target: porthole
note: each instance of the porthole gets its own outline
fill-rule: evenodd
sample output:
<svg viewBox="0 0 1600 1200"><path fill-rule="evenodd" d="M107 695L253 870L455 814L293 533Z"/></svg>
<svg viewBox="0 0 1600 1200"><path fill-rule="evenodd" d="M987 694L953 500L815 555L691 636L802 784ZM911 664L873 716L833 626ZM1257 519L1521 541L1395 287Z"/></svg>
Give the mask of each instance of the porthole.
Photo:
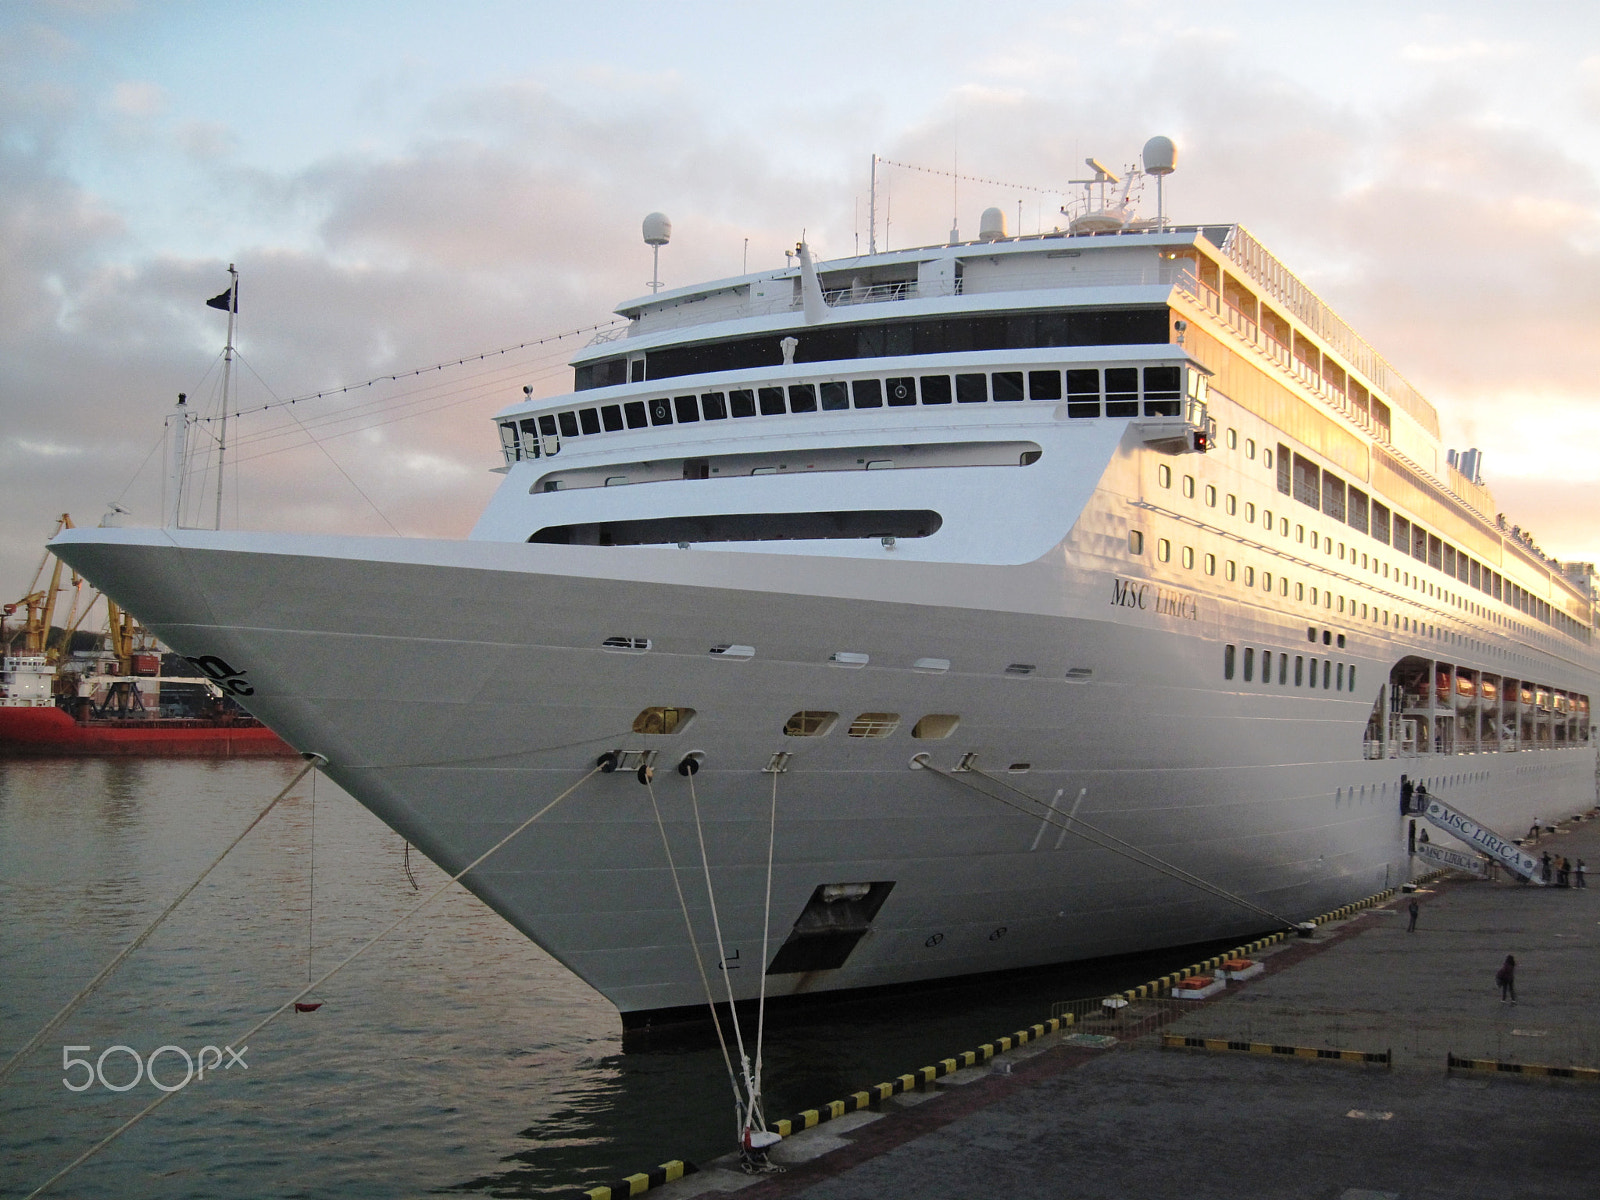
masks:
<svg viewBox="0 0 1600 1200"><path fill-rule="evenodd" d="M855 738L881 738L888 737L896 731L900 722L899 713L877 712L867 712L859 715L850 725L847 730L847 736Z"/></svg>
<svg viewBox="0 0 1600 1200"><path fill-rule="evenodd" d="M1185 569L1193 569L1195 560L1194 551L1192 547L1185 546L1182 550L1182 564Z"/></svg>
<svg viewBox="0 0 1600 1200"><path fill-rule="evenodd" d="M783 728L783 735L793 737L817 737L824 736L831 731L839 716L837 712L802 710L795 713L788 719Z"/></svg>
<svg viewBox="0 0 1600 1200"><path fill-rule="evenodd" d="M695 716L695 709L669 706L652 706L641 711L632 723L632 732L640 734L669 735L679 732Z"/></svg>
<svg viewBox="0 0 1600 1200"><path fill-rule="evenodd" d="M1256 506L1252 502L1247 502L1245 506L1245 518L1248 523L1254 523L1256 518Z"/></svg>
<svg viewBox="0 0 1600 1200"><path fill-rule="evenodd" d="M1250 460L1254 459L1256 455L1256 442L1252 439L1246 439L1245 448L1246 458Z"/></svg>
<svg viewBox="0 0 1600 1200"><path fill-rule="evenodd" d="M1138 530L1130 530L1128 534L1128 547L1130 555L1140 555L1143 551L1144 536L1142 532Z"/></svg>
<svg viewBox="0 0 1600 1200"><path fill-rule="evenodd" d="M1274 518L1273 513L1269 510L1263 510L1262 517L1262 523L1268 532L1272 531L1274 527Z"/></svg>
<svg viewBox="0 0 1600 1200"><path fill-rule="evenodd" d="M1271 572L1264 571L1262 574L1263 586L1264 590L1270 593L1273 589L1273 577Z"/></svg>
<svg viewBox="0 0 1600 1200"><path fill-rule="evenodd" d="M1237 566L1235 560L1226 560L1224 573L1226 581L1233 582L1237 576Z"/></svg>
<svg viewBox="0 0 1600 1200"><path fill-rule="evenodd" d="M1216 507L1217 503L1217 490L1215 486L1207 484L1205 488L1204 496L1207 507Z"/></svg>
<svg viewBox="0 0 1600 1200"><path fill-rule="evenodd" d="M1271 469L1273 464L1273 451L1269 448L1263 448L1262 453L1262 464L1265 469Z"/></svg>
<svg viewBox="0 0 1600 1200"><path fill-rule="evenodd" d="M1226 495L1225 506L1225 510L1228 515L1236 515L1237 511L1237 497L1232 494Z"/></svg>
<svg viewBox="0 0 1600 1200"><path fill-rule="evenodd" d="M1238 445L1238 437L1236 429L1230 428L1227 431L1227 445L1229 449L1237 449Z"/></svg>
<svg viewBox="0 0 1600 1200"><path fill-rule="evenodd" d="M1163 488L1170 488L1172 479L1172 475L1170 466L1166 464L1159 464L1157 474L1159 486Z"/></svg>
<svg viewBox="0 0 1600 1200"><path fill-rule="evenodd" d="M1196 481L1194 477L1190 475L1184 475L1182 482L1182 493L1185 498L1194 498L1195 494Z"/></svg>
<svg viewBox="0 0 1600 1200"><path fill-rule="evenodd" d="M955 714L928 714L919 719L912 728L911 735L914 739L925 740L937 740L949 737L960 724L960 716Z"/></svg>
<svg viewBox="0 0 1600 1200"><path fill-rule="evenodd" d="M1204 557L1204 568L1207 575L1214 576L1216 573L1216 558L1214 554L1208 553Z"/></svg>
<svg viewBox="0 0 1600 1200"><path fill-rule="evenodd" d="M1170 561L1171 555L1171 542L1167 539L1158 539L1157 546L1157 557L1159 561L1164 562Z"/></svg>
<svg viewBox="0 0 1600 1200"><path fill-rule="evenodd" d="M1246 566L1244 570L1244 584L1248 587L1253 587L1255 583L1255 569L1251 566Z"/></svg>

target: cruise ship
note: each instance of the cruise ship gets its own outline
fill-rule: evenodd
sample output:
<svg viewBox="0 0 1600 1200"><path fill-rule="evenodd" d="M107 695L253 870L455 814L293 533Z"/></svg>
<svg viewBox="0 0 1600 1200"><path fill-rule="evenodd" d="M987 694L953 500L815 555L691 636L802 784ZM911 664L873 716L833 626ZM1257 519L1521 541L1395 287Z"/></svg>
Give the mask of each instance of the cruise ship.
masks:
<svg viewBox="0 0 1600 1200"><path fill-rule="evenodd" d="M1099 190L1064 228L1021 237L990 209L977 239L817 262L803 243L776 269L643 295L616 310L627 322L577 355L569 393L518 397L496 416L503 482L467 540L435 540L132 528L65 531L51 547L384 820L448 872L458 871L575 783L564 802L462 880L478 897L616 1005L629 1036L705 1011L706 998L793 997L1029 968L1252 934L1302 919L1410 879L1402 785L1409 780L1504 835L1596 803L1594 569L1553 561L1497 512L1476 450L1447 451L1434 406L1243 227L1138 217L1111 172L1091 161ZM1154 139L1157 177L1173 162Z"/></svg>

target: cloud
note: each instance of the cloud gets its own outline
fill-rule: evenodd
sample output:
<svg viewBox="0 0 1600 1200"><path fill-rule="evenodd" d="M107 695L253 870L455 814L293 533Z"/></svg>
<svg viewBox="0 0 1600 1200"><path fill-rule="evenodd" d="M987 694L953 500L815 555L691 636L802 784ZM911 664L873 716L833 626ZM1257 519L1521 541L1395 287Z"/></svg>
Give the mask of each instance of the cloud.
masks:
<svg viewBox="0 0 1600 1200"><path fill-rule="evenodd" d="M1452 64L1511 59L1527 54L1530 47L1514 42L1471 39L1463 42L1424 44L1409 44L1401 48L1399 56L1405 62L1432 64Z"/></svg>
<svg viewBox="0 0 1600 1200"><path fill-rule="evenodd" d="M167 99L164 90L156 84L145 81L121 81L114 86L109 101L109 107L118 114L126 117L149 118L161 115L166 111Z"/></svg>

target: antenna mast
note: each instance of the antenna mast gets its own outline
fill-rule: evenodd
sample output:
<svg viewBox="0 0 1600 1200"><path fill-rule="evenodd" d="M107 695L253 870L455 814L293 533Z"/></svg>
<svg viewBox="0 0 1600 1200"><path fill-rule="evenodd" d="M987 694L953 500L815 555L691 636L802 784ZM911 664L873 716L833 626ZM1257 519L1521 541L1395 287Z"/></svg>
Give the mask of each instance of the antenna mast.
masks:
<svg viewBox="0 0 1600 1200"><path fill-rule="evenodd" d="M228 315L228 327L222 393L222 411L219 434L217 487L214 528L220 530L221 526L224 494L224 473L231 366L234 353L234 338L237 309L238 274L233 263L229 264L230 281Z"/></svg>
<svg viewBox="0 0 1600 1200"><path fill-rule="evenodd" d="M871 167L869 199L869 254L876 254L876 171L877 157L874 152L871 161Z"/></svg>

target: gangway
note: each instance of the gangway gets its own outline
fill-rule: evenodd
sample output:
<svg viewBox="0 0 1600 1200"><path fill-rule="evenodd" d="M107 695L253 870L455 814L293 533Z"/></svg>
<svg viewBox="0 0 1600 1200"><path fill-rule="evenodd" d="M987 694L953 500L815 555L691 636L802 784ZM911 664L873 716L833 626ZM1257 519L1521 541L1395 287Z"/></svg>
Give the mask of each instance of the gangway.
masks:
<svg viewBox="0 0 1600 1200"><path fill-rule="evenodd" d="M1424 793L1416 798L1425 801L1419 814L1430 823L1470 846L1483 852L1531 884L1543 886L1539 860L1514 843L1485 828L1432 794Z"/></svg>

